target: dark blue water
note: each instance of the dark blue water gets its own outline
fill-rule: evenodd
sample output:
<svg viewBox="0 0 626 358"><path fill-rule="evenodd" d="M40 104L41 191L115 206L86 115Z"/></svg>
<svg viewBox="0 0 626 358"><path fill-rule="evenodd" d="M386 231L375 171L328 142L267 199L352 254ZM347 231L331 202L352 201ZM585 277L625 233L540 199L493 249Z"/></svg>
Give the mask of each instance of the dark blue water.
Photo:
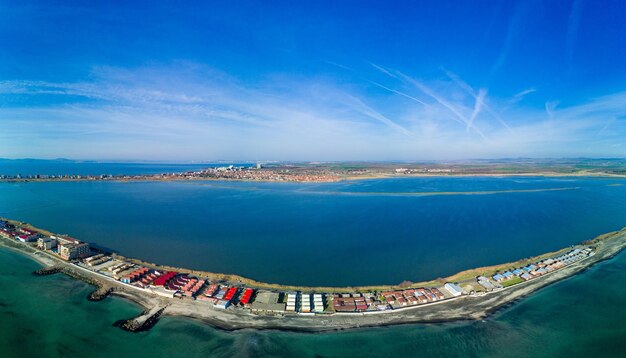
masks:
<svg viewBox="0 0 626 358"><path fill-rule="evenodd" d="M308 285L358 285L399 283L404 280L418 281L447 276L463 269L511 261L571 245L626 225L626 179L552 178L411 178L312 184L218 182L122 183L111 182L21 183L0 183L0 215L20 219L57 232L66 233L117 250L122 254L160 263L219 272L234 273L264 281ZM471 192L483 195L414 195L424 193ZM543 190L532 192L486 192L511 190Z"/></svg>

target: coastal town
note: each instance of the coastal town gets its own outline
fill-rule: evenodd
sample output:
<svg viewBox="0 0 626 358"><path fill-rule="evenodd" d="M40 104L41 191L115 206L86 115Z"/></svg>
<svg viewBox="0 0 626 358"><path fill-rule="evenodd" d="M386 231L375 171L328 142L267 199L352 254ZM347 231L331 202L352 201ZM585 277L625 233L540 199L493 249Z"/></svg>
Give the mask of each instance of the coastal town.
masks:
<svg viewBox="0 0 626 358"><path fill-rule="evenodd" d="M187 272L167 270L156 266L143 265L93 247L89 243L64 235L52 235L44 231L6 219L0 219L0 237L32 248L43 254L52 256L69 264L78 269L90 272L104 279L136 291L169 299L177 299L196 303L196 310L207 308L219 310L244 310L257 315L287 315L320 316L395 312L406 309L451 301L463 297L476 297L508 289L556 272L596 254L592 245L577 245L552 256L518 267L512 267L485 275L481 275L456 282L446 282L414 287L405 287L392 290L363 290L324 292L312 288L308 291L271 290L260 287L221 280L214 280Z"/></svg>
<svg viewBox="0 0 626 358"><path fill-rule="evenodd" d="M0 174L0 181L11 182L50 181L169 181L192 180L224 180L247 181L286 182L335 182L342 179L342 174L328 170L319 170L319 168L283 167L265 168L260 162L253 166L239 165L232 165L213 167L192 171L163 173L155 174L117 175L109 174L89 175L67 174L60 175L38 174L23 175L19 174Z"/></svg>
<svg viewBox="0 0 626 358"><path fill-rule="evenodd" d="M519 162L501 161L453 162L391 163L352 162L342 163L306 162L296 163L278 162L246 164L209 164L204 168L178 172L123 174L108 174L104 173L80 174L72 173L56 174L27 174L0 172L0 182L96 181L166 181L211 180L263 182L310 182L319 183L358 179L422 177L437 176L524 176L531 175L554 176L579 176L622 177L626 175L623 169L624 164L622 160L597 160L587 159L578 161L532 160Z"/></svg>

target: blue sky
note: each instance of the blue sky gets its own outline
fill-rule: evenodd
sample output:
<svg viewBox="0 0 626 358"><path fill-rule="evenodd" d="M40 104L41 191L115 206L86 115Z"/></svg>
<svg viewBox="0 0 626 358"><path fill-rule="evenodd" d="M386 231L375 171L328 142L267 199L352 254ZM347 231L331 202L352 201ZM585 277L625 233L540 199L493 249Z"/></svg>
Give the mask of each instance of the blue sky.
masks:
<svg viewBox="0 0 626 358"><path fill-rule="evenodd" d="M542 1L270 2L134 2L0 2L0 157L68 158L109 160L403 160L521 157L626 157L626 4L620 1Z"/></svg>

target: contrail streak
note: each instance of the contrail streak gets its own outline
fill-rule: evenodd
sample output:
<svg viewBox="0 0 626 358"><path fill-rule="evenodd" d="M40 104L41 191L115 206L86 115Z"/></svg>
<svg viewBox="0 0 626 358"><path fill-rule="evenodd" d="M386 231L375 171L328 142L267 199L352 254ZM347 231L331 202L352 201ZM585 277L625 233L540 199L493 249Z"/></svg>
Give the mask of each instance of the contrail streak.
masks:
<svg viewBox="0 0 626 358"><path fill-rule="evenodd" d="M457 75L445 69L443 69L447 76L460 87L464 90L470 95L478 102L478 95L472 87L470 86ZM512 132L511 127L502 119L500 115L496 112L486 103L485 98L483 98L481 105L481 109L483 108L494 118L503 126ZM529 93L533 91L527 92Z"/></svg>
<svg viewBox="0 0 626 358"><path fill-rule="evenodd" d="M412 100L425 106L428 106L428 104L414 97L399 91L390 88L371 80L369 82L379 87L396 94L403 96Z"/></svg>
<svg viewBox="0 0 626 358"><path fill-rule="evenodd" d="M385 116L374 109L367 105L357 98L352 96L347 96L353 103L353 109L369 117L377 120L408 137L412 137L412 133L405 128L401 126Z"/></svg>
<svg viewBox="0 0 626 358"><path fill-rule="evenodd" d="M467 118L461 113L450 103L438 95L432 90L428 87L417 81L407 76L400 72L398 72L399 76L403 78L406 81L414 85L423 92L434 99L460 119L460 121L480 135L484 140L488 140L482 131L475 126L471 124Z"/></svg>
<svg viewBox="0 0 626 358"><path fill-rule="evenodd" d="M484 99L486 95L486 90L482 89L480 89L475 101L474 109L468 121L466 129L468 131L472 126L475 119L480 112L482 107L484 103Z"/></svg>

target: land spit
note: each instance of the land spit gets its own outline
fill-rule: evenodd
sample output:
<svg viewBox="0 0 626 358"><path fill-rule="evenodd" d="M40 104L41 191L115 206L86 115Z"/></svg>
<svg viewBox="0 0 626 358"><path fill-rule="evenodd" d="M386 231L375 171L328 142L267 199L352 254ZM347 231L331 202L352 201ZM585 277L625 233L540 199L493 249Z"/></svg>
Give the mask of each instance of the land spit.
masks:
<svg viewBox="0 0 626 358"><path fill-rule="evenodd" d="M156 323L161 315L185 317L200 321L220 329L228 330L251 329L265 329L310 332L317 332L416 323L435 323L483 319L504 307L546 286L581 272L595 264L613 257L626 247L626 228L619 231L602 235L584 243L594 248L594 255L567 266L561 269L529 281L490 292L461 296L436 302L389 311L376 311L360 313L334 313L311 316L291 314L277 315L259 315L244 309L220 309L203 302L158 296L136 287L128 285L65 261L20 243L4 239L0 241L1 245L20 252L44 265L44 272L61 272L98 287L97 292L104 292L131 300L145 309L139 317L116 323L129 331L139 331L148 329Z"/></svg>

